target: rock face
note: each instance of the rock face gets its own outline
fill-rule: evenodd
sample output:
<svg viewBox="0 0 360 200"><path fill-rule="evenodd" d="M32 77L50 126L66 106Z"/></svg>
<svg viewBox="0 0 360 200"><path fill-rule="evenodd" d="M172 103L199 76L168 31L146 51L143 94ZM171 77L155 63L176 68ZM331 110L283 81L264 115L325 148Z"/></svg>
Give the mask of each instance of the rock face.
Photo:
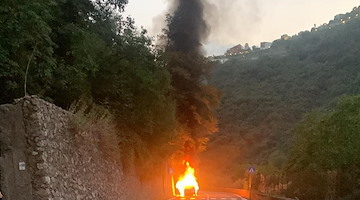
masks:
<svg viewBox="0 0 360 200"><path fill-rule="evenodd" d="M126 174L122 171L121 163L107 159L100 150L95 138L82 139L81 134L75 133L71 125L72 114L50 103L35 97L25 97L18 100L12 105L0 105L0 133L1 155L0 159L1 179L0 188L4 195L4 200L83 200L87 199L114 200L122 199L127 200L137 199L141 200L162 199L154 195L158 190L150 184L144 184L139 181L134 173Z"/></svg>

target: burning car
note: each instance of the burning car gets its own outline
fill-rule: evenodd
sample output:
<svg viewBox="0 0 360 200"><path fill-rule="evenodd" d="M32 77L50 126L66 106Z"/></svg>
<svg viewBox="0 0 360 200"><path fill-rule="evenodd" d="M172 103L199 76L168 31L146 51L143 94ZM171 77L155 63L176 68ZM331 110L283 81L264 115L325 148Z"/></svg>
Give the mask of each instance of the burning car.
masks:
<svg viewBox="0 0 360 200"><path fill-rule="evenodd" d="M199 186L197 180L195 176L195 169L192 167L191 167L189 162L185 161L184 160L185 166L185 172L181 175L179 177L177 182L175 186L179 193L179 197L192 196L197 196L199 188Z"/></svg>

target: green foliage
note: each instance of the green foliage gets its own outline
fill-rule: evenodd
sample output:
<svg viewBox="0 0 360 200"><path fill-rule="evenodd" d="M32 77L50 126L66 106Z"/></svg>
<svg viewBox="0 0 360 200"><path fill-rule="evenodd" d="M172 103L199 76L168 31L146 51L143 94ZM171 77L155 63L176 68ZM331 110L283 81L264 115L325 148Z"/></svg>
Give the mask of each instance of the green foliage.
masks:
<svg viewBox="0 0 360 200"><path fill-rule="evenodd" d="M329 185L325 178L325 184L317 185L307 185L306 183L309 176L301 178L302 173L309 173L321 175L327 178L327 172L332 171L338 171L337 176L338 182L335 183L338 197L342 197L354 195L360 186L356 181L360 176L359 170L360 152L360 96L343 98L339 103L334 110L326 113L313 113L307 116L295 129L296 137L295 144L292 149L288 165L288 173L293 176L294 187L306 196L305 200L311 198L314 193L305 192L301 190L307 190L311 187L315 191L323 191L323 185ZM348 181L339 181L343 178Z"/></svg>
<svg viewBox="0 0 360 200"><path fill-rule="evenodd" d="M0 90L2 94L0 98L1 103L6 102L10 99L24 95L23 90L23 86L26 66L29 58L35 47L34 58L30 64L31 69L29 78L32 83L36 82L35 84L31 84L30 91L36 90L41 93L47 88L42 85L48 85L52 77L52 71L55 66L55 61L52 56L54 44L50 38L51 28L48 23L52 19L51 10L55 3L54 1L43 1L39 0L31 1L2 1L0 4L0 22L1 26L0 33Z"/></svg>
<svg viewBox="0 0 360 200"><path fill-rule="evenodd" d="M294 170L300 170L310 168L325 170L347 169L360 161L360 107L360 96L351 97L343 98L337 106L334 111L326 114L318 113L314 113L307 116L295 129L296 137L296 142L292 152L289 167Z"/></svg>

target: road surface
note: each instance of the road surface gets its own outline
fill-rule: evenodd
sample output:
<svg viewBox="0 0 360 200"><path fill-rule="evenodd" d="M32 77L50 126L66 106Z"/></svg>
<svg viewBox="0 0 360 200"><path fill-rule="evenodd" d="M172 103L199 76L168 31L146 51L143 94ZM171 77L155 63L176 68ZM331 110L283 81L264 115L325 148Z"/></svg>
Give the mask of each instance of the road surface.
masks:
<svg viewBox="0 0 360 200"><path fill-rule="evenodd" d="M168 199L171 200L248 200L244 198L234 194L225 193L213 192L204 191L200 191L198 197L175 197Z"/></svg>

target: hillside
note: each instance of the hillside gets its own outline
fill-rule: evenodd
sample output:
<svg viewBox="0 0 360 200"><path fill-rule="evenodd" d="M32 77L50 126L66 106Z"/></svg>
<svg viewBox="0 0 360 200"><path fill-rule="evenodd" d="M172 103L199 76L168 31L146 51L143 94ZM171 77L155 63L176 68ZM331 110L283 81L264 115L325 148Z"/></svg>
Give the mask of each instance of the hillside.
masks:
<svg viewBox="0 0 360 200"><path fill-rule="evenodd" d="M336 100L343 95L360 94L360 27L359 8L354 8L352 12L342 15L338 15L327 24L309 31L302 32L288 40L280 40L274 41L273 46L268 50L247 55L245 58L241 57L233 58L223 64L218 63L214 73L213 84L223 92L221 105L218 111L219 125L219 133L214 135L210 141L207 151L202 154L202 174L207 174L206 178L215 177L228 177L228 179L221 178L217 182L223 182L229 185L243 176L245 171L250 164L258 166L266 173L271 173L275 170L280 169L286 160L286 154L291 144L293 138L292 130L295 124L299 122L305 113L316 109L333 107ZM225 157L219 157L215 155L228 155ZM214 162L214 157L220 158Z"/></svg>

